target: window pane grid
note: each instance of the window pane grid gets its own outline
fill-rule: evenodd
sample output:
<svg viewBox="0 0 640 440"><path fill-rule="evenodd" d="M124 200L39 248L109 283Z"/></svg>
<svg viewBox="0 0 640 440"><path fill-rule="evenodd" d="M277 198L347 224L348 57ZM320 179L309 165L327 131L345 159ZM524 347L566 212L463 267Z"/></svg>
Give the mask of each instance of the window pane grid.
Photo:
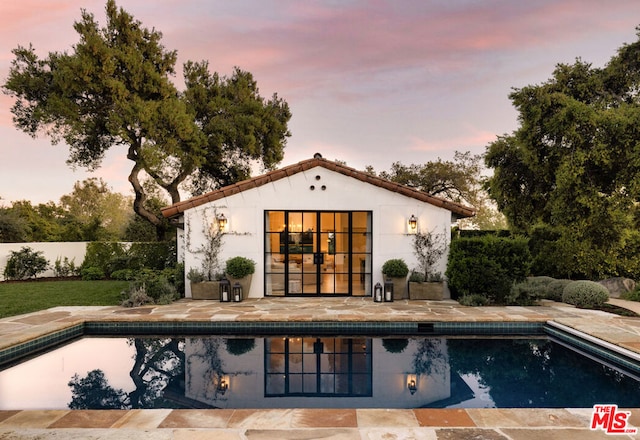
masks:
<svg viewBox="0 0 640 440"><path fill-rule="evenodd" d="M265 211L265 292L266 296L338 295L370 296L372 292L371 247L371 212L365 211L339 212L307 211Z"/></svg>
<svg viewBox="0 0 640 440"><path fill-rule="evenodd" d="M371 344L362 339L330 338L265 338L265 396L294 395L337 396L371 396Z"/></svg>

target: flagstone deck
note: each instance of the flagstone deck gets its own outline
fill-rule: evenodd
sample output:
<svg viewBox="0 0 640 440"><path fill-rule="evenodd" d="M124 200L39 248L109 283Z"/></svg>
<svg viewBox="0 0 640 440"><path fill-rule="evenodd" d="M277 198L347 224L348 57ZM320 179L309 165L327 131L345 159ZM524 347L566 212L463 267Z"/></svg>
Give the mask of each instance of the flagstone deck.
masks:
<svg viewBox="0 0 640 440"><path fill-rule="evenodd" d="M87 411L53 410L0 411L0 439L173 439L319 439L345 440L384 439L492 439L535 440L612 438L601 431L590 431L591 409L542 409L368 409L176 410ZM104 322L157 321L312 322L396 322L403 321L426 322L541 322L554 321L640 354L640 318L621 317L598 311L580 310L563 304L553 303L535 307L463 307L453 301L396 301L392 303L373 303L370 298L264 298L235 303L182 300L168 306L153 306L130 309L118 307L61 307L0 320L0 349L87 321ZM614 304L640 312L640 304L611 299ZM640 409L631 409L630 424L640 428ZM640 438L640 435L619 435L615 438Z"/></svg>

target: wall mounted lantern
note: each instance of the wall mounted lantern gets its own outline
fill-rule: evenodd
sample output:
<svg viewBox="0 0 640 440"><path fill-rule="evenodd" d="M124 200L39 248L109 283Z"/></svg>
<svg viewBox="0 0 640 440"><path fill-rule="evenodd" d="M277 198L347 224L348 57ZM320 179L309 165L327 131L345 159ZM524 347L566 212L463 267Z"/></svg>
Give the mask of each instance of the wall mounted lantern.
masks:
<svg viewBox="0 0 640 440"><path fill-rule="evenodd" d="M417 233L418 218L414 216L416 215L411 215L411 216L408 220L408 233L413 234Z"/></svg>
<svg viewBox="0 0 640 440"><path fill-rule="evenodd" d="M229 280L225 279L224 279L219 282L219 288L220 302L227 302L231 301L231 286Z"/></svg>
<svg viewBox="0 0 640 440"><path fill-rule="evenodd" d="M220 393L224 395L229 388L229 380L228 376L225 375L220 377L217 388Z"/></svg>
<svg viewBox="0 0 640 440"><path fill-rule="evenodd" d="M383 288L380 282L377 282L375 286L374 287L374 302L382 302L383 300Z"/></svg>
<svg viewBox="0 0 640 440"><path fill-rule="evenodd" d="M232 288L232 294L234 303L235 302L241 302L243 298L243 294L242 287L239 282L235 282Z"/></svg>
<svg viewBox="0 0 640 440"><path fill-rule="evenodd" d="M394 287L393 282L391 279L387 279L384 283L384 302L393 302Z"/></svg>
<svg viewBox="0 0 640 440"><path fill-rule="evenodd" d="M417 378L415 374L409 374L407 377L407 387L412 395L416 393L417 389Z"/></svg>
<svg viewBox="0 0 640 440"><path fill-rule="evenodd" d="M216 216L218 217L216 218L218 225L220 231L224 231L228 223L228 221L224 214L222 213Z"/></svg>

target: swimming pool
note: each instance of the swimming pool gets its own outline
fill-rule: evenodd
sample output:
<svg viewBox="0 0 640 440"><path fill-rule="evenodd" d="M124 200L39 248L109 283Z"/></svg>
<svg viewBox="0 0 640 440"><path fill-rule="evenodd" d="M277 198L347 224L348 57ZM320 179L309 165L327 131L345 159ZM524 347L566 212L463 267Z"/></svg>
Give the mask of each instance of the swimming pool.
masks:
<svg viewBox="0 0 640 440"><path fill-rule="evenodd" d="M518 329L510 336L412 335L397 331L380 338L369 335L347 336L326 331L305 334L219 335L162 336L154 338L138 335L127 337L88 337L80 339L0 372L0 409L111 408L255 408L354 407L417 408L421 407L468 408L592 407L595 403L612 403L628 407L640 407L640 383L633 367L635 362L607 352L606 356L579 346L572 336L560 338L539 332L524 337L525 329ZM432 326L422 325L421 333L437 333Z"/></svg>

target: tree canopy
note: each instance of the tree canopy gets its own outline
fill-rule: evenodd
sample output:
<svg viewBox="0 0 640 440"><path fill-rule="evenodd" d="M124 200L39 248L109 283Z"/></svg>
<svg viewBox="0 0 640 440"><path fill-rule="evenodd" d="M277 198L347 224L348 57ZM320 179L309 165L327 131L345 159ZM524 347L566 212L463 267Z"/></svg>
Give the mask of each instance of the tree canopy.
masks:
<svg viewBox="0 0 640 440"><path fill-rule="evenodd" d="M484 162L495 171L487 186L490 194L515 229L552 238L555 244L548 249L557 261L559 275L595 278L611 275L639 275L638 250L640 246L638 232L640 184L640 108L639 104L640 92L640 41L622 46L605 67L596 68L578 58L573 64L558 64L548 82L512 90L510 98L519 113L519 128L511 134L500 137L488 146Z"/></svg>
<svg viewBox="0 0 640 440"><path fill-rule="evenodd" d="M207 63L186 62L184 68L186 91L179 92L172 80L178 52L166 50L161 43L162 33L148 29L122 9L118 9L114 0L106 2L106 26L101 28L92 14L84 10L74 27L80 38L70 52L52 52L41 60L32 46L16 48L9 75L2 89L16 99L12 110L15 127L33 136L43 132L55 143L63 141L69 146L68 164L94 169L99 167L106 151L115 146L126 146L126 157L134 163L128 178L135 192L134 211L156 227L158 239L164 238L166 224L158 213L147 206L147 196L143 183L144 175L149 176L170 195L172 204L180 200L179 186L193 175L195 188L200 190L235 181L248 175L251 161L259 161L265 169L273 167L282 159L288 133L287 124L291 116L287 103L275 96L269 101L261 97L252 75L237 68L229 79L209 72Z"/></svg>
<svg viewBox="0 0 640 440"><path fill-rule="evenodd" d="M409 186L434 196L477 208L477 214L473 219L462 220L468 223L464 226L482 229L500 229L506 226L502 215L495 209L483 188L483 181L482 172L483 168L481 155L473 155L469 152L462 152L456 151L453 160L443 160L439 158L435 161L430 161L423 164L415 164L405 165L400 162L394 162L389 171L383 171L377 174L380 177L405 185ZM371 174L376 174L375 170L370 166L365 170Z"/></svg>
<svg viewBox="0 0 640 440"><path fill-rule="evenodd" d="M9 207L0 207L0 242L8 242L93 241L97 240L108 241L128 240L129 241L153 241L153 231L149 234L150 224L145 222L144 227L138 227L131 205L131 198L111 191L102 179L90 178L80 182L76 182L71 193L62 196L59 203L50 202L34 205L28 200L13 201ZM135 229L136 233L129 233L130 229Z"/></svg>

